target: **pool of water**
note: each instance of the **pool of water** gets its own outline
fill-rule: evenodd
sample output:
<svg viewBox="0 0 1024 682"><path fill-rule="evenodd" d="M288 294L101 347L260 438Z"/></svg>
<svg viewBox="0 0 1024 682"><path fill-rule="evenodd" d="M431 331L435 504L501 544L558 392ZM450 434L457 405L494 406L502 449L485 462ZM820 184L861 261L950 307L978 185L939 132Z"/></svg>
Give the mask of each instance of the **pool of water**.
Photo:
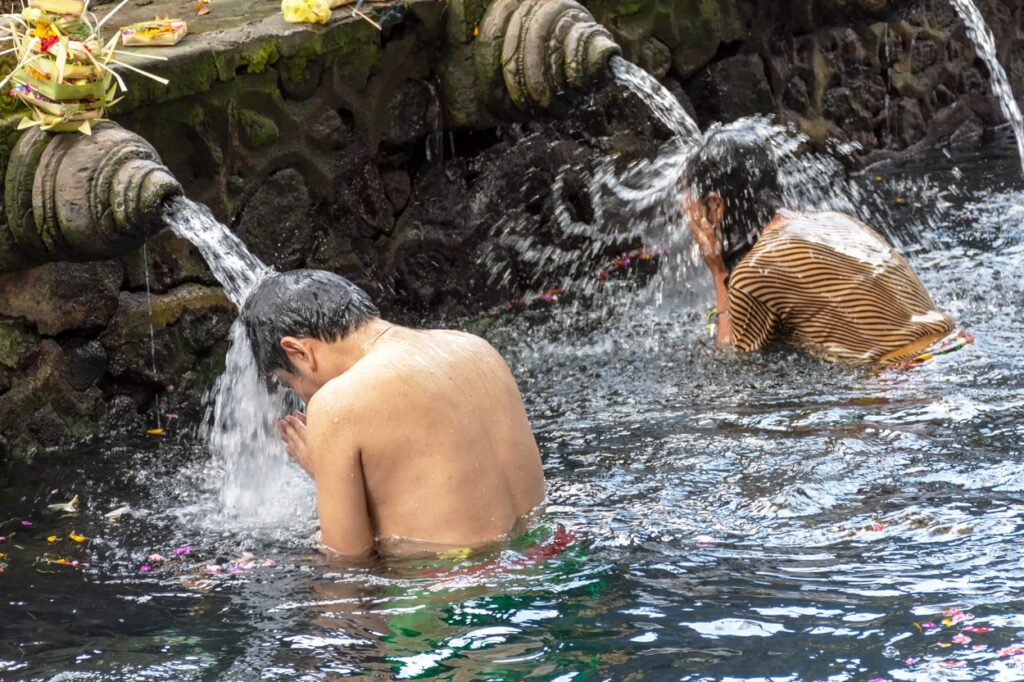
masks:
<svg viewBox="0 0 1024 682"><path fill-rule="evenodd" d="M495 322L487 334L509 359L523 391L545 460L550 502L543 527L571 533L572 545L562 550L558 536L464 558L333 564L314 551L312 489L294 470L282 469L281 496L257 501L264 514L231 514L216 495L217 464L186 434L156 439L121 435L18 471L0 498L0 566L0 679L77 680L323 680L347 675L454 680L874 680L1012 680L1024 674L1024 379L1024 187L1011 144L953 160L941 156L868 175L861 182L879 187L905 240L921 233L926 247L913 248L912 260L938 302L979 339L975 345L916 370L900 372L831 367L783 349L743 358L713 352L702 318L711 296L697 269L610 293L587 308L555 307ZM83 509L73 514L47 508L78 494ZM104 514L128 506L115 521Z"/></svg>

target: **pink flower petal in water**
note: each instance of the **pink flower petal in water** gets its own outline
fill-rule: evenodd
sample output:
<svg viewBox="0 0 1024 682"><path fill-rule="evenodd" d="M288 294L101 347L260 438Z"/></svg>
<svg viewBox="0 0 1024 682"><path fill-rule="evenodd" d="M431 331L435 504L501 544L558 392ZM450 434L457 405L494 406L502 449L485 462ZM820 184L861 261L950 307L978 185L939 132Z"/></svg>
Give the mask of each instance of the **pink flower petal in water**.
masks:
<svg viewBox="0 0 1024 682"><path fill-rule="evenodd" d="M271 567L276 565L276 561L272 559L265 559L261 564L261 566L266 567Z"/></svg>
<svg viewBox="0 0 1024 682"><path fill-rule="evenodd" d="M935 623L927 622L922 624L923 629L934 629L938 627Z"/></svg>
<svg viewBox="0 0 1024 682"><path fill-rule="evenodd" d="M961 634L957 634L952 637L952 642L959 644L967 644L971 642L971 638L965 635Z"/></svg>
<svg viewBox="0 0 1024 682"><path fill-rule="evenodd" d="M162 563L166 559L158 553L151 553L146 559L151 563Z"/></svg>
<svg viewBox="0 0 1024 682"><path fill-rule="evenodd" d="M240 560L245 561L250 561L254 558L254 554L250 552L246 551L241 554Z"/></svg>
<svg viewBox="0 0 1024 682"><path fill-rule="evenodd" d="M4 542L7 540L6 536L0 536L0 543Z"/></svg>
<svg viewBox="0 0 1024 682"><path fill-rule="evenodd" d="M242 569L237 566L231 565L228 570L230 574L238 574L242 572Z"/></svg>
<svg viewBox="0 0 1024 682"><path fill-rule="evenodd" d="M183 545L185 546L178 547L173 550L173 555L177 557L187 555L191 553L192 549L191 545Z"/></svg>
<svg viewBox="0 0 1024 682"><path fill-rule="evenodd" d="M221 572L222 568L220 565L214 564L210 564L205 566L205 573L208 575L217 575Z"/></svg>
<svg viewBox="0 0 1024 682"><path fill-rule="evenodd" d="M22 526L29 527L33 525L33 522L29 520L22 520L21 523Z"/></svg>
<svg viewBox="0 0 1024 682"><path fill-rule="evenodd" d="M152 570L152 567L146 564L144 564L139 567L139 572L142 573L146 573Z"/></svg>
<svg viewBox="0 0 1024 682"><path fill-rule="evenodd" d="M908 666L913 666L917 664L919 660L920 659L916 658L911 657L906 659L905 664Z"/></svg>

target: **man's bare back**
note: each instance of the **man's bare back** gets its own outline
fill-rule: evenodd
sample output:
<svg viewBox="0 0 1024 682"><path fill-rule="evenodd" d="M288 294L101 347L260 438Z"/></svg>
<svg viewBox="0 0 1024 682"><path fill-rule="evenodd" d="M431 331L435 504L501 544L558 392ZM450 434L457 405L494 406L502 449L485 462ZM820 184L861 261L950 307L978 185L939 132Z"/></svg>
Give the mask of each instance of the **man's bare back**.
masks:
<svg viewBox="0 0 1024 682"><path fill-rule="evenodd" d="M413 540L437 547L475 547L504 537L520 518L543 502L544 484L539 454L516 383L504 361L486 341L468 334L445 331L420 331L396 327L387 328L359 362L318 391L308 405L308 435L314 461L323 544L347 554L368 550L376 540L392 550L402 546L395 540Z"/></svg>

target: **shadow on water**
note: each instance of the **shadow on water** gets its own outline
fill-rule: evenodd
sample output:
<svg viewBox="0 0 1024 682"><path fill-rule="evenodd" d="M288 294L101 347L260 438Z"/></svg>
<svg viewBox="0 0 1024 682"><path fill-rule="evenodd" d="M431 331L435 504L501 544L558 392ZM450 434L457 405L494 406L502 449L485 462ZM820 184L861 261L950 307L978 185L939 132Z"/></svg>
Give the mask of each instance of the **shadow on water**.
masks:
<svg viewBox="0 0 1024 682"><path fill-rule="evenodd" d="M710 299L699 269L668 267L645 288L614 280L586 307L545 309L495 321L486 334L509 359L525 395L545 460L550 504L543 528L564 527L574 540L558 546L558 534L472 556L336 565L314 552L312 489L287 482L284 498L265 501L272 528L226 514L205 453L189 439L109 442L20 471L1 500L0 679L330 679L346 675L447 679L656 679L719 680L1020 679L1024 674L1024 556L1018 551L1024 534L1024 355L1020 342L1024 304L1024 193L1013 154L951 159L941 154L917 167L879 168L856 180L911 248L922 233L934 247L907 250L935 299L978 337L976 345L910 372L836 368L783 349L747 357L726 357L712 351L702 316ZM84 503L75 515L46 508L74 494ZM129 506L116 522L103 514Z"/></svg>

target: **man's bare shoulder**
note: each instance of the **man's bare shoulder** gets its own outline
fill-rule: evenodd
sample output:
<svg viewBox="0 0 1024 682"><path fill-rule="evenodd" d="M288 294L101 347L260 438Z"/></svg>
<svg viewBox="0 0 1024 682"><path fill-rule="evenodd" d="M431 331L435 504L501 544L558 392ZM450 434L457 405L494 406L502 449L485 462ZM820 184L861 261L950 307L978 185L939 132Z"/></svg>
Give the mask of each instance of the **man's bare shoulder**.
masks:
<svg viewBox="0 0 1024 682"><path fill-rule="evenodd" d="M357 373L347 372L330 380L315 393L307 405L307 415L311 421L323 423L322 419L326 417L332 421L348 416L361 405L361 398L360 377Z"/></svg>

